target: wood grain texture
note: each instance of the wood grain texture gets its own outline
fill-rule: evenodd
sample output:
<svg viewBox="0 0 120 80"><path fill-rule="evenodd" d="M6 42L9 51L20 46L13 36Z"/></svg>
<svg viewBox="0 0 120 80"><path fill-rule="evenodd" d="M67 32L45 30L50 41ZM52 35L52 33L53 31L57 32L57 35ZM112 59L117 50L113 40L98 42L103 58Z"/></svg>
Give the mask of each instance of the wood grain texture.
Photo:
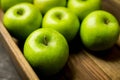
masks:
<svg viewBox="0 0 120 80"><path fill-rule="evenodd" d="M95 52L95 54L91 52L87 52L85 51L86 54L90 57L91 57L91 58L104 72L109 76L111 80L120 80L120 49L116 46L112 47L114 48L110 48L112 49L105 52L99 52L97 55Z"/></svg>
<svg viewBox="0 0 120 80"><path fill-rule="evenodd" d="M15 64L16 68L20 74L23 79L24 80L40 80L38 79L45 80L120 80L120 37L119 39L114 46L110 49L106 51L100 52L94 52L87 50L80 42L80 40L77 36L73 42L69 44L70 46L70 55L68 61L63 69L57 74L53 76L49 77L41 77L38 73L34 71L25 59L22 53L17 45L13 40L9 33L7 31L2 23L2 20L1 20L3 16L2 12L0 12L0 32L3 39L3 42L5 46L9 52L11 58ZM120 24L120 0L102 0L102 9L107 11L111 13L118 19L118 20Z"/></svg>

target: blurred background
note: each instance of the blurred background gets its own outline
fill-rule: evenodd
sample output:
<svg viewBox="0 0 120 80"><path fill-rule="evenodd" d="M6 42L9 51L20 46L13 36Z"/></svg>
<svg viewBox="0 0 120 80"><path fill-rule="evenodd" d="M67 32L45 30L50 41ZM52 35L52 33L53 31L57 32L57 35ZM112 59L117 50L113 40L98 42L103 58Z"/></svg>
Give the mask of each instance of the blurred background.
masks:
<svg viewBox="0 0 120 80"><path fill-rule="evenodd" d="M16 72L15 67L10 58L10 57L7 52L5 48L3 47L2 43L0 43L0 80L21 80L18 73ZM1 38L0 41L1 42Z"/></svg>

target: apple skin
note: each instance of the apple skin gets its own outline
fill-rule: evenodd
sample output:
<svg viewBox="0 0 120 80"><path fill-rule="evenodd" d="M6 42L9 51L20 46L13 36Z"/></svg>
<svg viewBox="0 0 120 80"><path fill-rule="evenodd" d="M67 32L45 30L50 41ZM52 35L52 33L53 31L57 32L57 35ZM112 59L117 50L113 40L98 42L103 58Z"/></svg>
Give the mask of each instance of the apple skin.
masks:
<svg viewBox="0 0 120 80"><path fill-rule="evenodd" d="M80 33L81 39L84 45L89 49L93 51L101 51L106 50L110 48L117 42L119 35L120 27L119 29L119 24L116 18L110 13L106 11L102 10L97 10L99 11L95 11L91 13L85 18L81 24Z"/></svg>
<svg viewBox="0 0 120 80"><path fill-rule="evenodd" d="M56 30L62 34L63 36L64 34L64 36L67 40L67 41L71 42L70 41L74 39L74 38L78 32L79 31L80 23L78 17L68 9L64 7L57 7L50 9L44 16L42 24L43 29L44 28L51 28Z"/></svg>
<svg viewBox="0 0 120 80"><path fill-rule="evenodd" d="M1 0L1 7L4 12L10 8L11 7L19 3L25 2L32 3L33 0Z"/></svg>
<svg viewBox="0 0 120 80"><path fill-rule="evenodd" d="M67 42L65 38L60 33L55 30L48 28L41 28L37 30L36 30L30 34L25 42L24 47L24 55L27 60L31 65L32 67L37 69L37 71L40 71L41 75L48 76L49 76L53 75L57 73L63 68L66 63L68 59L69 53L69 47Z"/></svg>
<svg viewBox="0 0 120 80"><path fill-rule="evenodd" d="M8 31L12 34L12 36L18 39L19 40L25 40L29 34L33 31L37 29L41 26L42 20L42 15L36 7L29 3L22 3L18 4L14 6L7 10L8 11L4 14L3 21L3 22Z"/></svg>
<svg viewBox="0 0 120 80"><path fill-rule="evenodd" d="M61 6L65 7L67 3L67 1L65 0L34 0L33 3L36 7L38 7L41 13L44 14L50 9L54 7L58 7Z"/></svg>
<svg viewBox="0 0 120 80"><path fill-rule="evenodd" d="M83 20L87 15L93 11L101 9L101 0L69 0L67 6L68 8L78 16L80 20Z"/></svg>

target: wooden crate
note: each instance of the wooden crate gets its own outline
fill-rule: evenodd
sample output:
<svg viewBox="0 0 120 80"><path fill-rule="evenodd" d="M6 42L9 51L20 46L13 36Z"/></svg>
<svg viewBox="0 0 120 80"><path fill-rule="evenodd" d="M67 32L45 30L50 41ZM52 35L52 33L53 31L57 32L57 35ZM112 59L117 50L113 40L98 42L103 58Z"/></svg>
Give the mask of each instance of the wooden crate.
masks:
<svg viewBox="0 0 120 80"><path fill-rule="evenodd" d="M110 50L102 52L95 53L95 52L88 51L88 50L81 46L81 42L80 44L76 38L75 42L77 43L71 44L70 49L70 54L69 59L67 63L61 72L47 79L50 80L120 80L120 37L119 39L116 43ZM23 80L41 80L43 79L36 74L36 73L29 64L24 57L22 52L19 47L8 32L5 28L3 24L2 25L2 21L3 13L1 9L0 12L0 38L2 38L2 40L3 44L8 51L9 54L16 67L16 69L20 75L22 79ZM120 24L120 0L103 0L102 3L102 9L108 11L114 15L118 20Z"/></svg>

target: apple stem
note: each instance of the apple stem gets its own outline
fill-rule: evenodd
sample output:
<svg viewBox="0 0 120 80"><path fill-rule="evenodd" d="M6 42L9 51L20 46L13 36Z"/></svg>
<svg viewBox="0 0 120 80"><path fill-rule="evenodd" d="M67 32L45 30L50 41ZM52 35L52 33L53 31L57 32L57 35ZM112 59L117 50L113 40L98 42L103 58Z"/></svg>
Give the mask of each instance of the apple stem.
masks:
<svg viewBox="0 0 120 80"><path fill-rule="evenodd" d="M44 43L47 47L48 44L46 36L44 36L43 44Z"/></svg>
<svg viewBox="0 0 120 80"><path fill-rule="evenodd" d="M17 12L18 15L22 15L23 14L23 10L19 9Z"/></svg>
<svg viewBox="0 0 120 80"><path fill-rule="evenodd" d="M86 0L81 0L84 1L88 1Z"/></svg>
<svg viewBox="0 0 120 80"><path fill-rule="evenodd" d="M104 23L107 24L109 23L109 20L106 18L104 18Z"/></svg>
<svg viewBox="0 0 120 80"><path fill-rule="evenodd" d="M59 14L55 15L57 16L60 21L61 19L61 15Z"/></svg>

